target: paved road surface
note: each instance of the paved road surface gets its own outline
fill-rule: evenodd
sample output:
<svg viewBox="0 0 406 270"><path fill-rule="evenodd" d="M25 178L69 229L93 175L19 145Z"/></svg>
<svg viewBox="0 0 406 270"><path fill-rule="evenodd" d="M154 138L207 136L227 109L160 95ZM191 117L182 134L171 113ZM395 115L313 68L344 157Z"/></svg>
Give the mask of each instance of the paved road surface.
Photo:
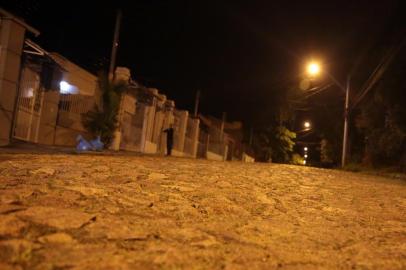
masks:
<svg viewBox="0 0 406 270"><path fill-rule="evenodd" d="M396 180L337 171L287 165L227 163L175 158L128 156L107 156L40 154L4 154L0 155L0 269L406 269L406 183Z"/></svg>

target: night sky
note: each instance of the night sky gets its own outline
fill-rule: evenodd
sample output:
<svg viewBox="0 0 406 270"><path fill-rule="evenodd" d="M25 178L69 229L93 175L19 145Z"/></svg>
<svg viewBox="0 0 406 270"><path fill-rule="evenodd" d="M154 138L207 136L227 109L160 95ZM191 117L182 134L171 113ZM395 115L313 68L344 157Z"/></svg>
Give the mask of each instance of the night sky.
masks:
<svg viewBox="0 0 406 270"><path fill-rule="evenodd" d="M27 22L41 31L41 36L32 39L48 50L58 52L72 61L95 73L101 68L107 69L113 33L116 8L122 7L123 16L117 65L130 67L134 79L150 87L155 87L175 101L178 108L192 111L196 89L202 93L200 112L220 117L225 111L229 120L242 120L247 127L265 120L269 117L278 95L287 88L297 86L303 73L304 63L311 58L320 59L336 77L341 79L358 62L359 81L354 84L362 84L362 74L367 73L363 63L370 53L389 40L388 33L401 21L404 14L400 1L391 0L383 1L364 0L338 1L225 1L199 0L167 1L150 0L116 1L53 1L3 0L1 6L25 18ZM342 98L337 90L336 99Z"/></svg>

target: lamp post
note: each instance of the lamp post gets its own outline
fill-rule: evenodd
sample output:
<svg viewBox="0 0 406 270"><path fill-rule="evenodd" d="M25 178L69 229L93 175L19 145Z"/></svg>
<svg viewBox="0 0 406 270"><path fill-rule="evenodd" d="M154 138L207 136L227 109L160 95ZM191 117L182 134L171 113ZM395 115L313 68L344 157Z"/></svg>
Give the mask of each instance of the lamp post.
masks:
<svg viewBox="0 0 406 270"><path fill-rule="evenodd" d="M347 151L348 139L348 125L349 103L350 81L350 76L349 74L347 78L345 87L329 73L327 73L329 78L342 90L345 92L344 118L343 142L342 148L341 167L344 167L346 162ZM307 71L310 76L316 76L321 72L321 68L319 64L315 62L310 62L307 67Z"/></svg>
<svg viewBox="0 0 406 270"><path fill-rule="evenodd" d="M341 166L344 167L346 162L347 148L348 142L348 123L349 105L349 101L350 81L350 76L348 76L346 81L345 98L344 118L344 123L343 140L342 155Z"/></svg>

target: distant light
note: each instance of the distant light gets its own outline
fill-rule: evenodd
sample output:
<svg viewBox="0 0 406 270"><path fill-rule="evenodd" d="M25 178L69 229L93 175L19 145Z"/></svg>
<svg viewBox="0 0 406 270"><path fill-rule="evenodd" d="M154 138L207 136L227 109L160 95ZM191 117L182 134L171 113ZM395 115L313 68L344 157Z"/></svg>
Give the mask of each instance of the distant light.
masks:
<svg viewBox="0 0 406 270"><path fill-rule="evenodd" d="M30 88L26 89L26 90L24 94L24 97L30 98L34 96L34 90L33 88Z"/></svg>
<svg viewBox="0 0 406 270"><path fill-rule="evenodd" d="M306 121L305 123L304 121L304 127L306 128L310 128L311 125L310 122Z"/></svg>
<svg viewBox="0 0 406 270"><path fill-rule="evenodd" d="M70 87L69 83L68 83L65 81L61 81L60 84L60 89L61 93L65 92L69 92Z"/></svg>
<svg viewBox="0 0 406 270"><path fill-rule="evenodd" d="M60 93L63 94L74 94L78 92L78 88L73 85L72 85L65 81L61 81L59 85L60 87Z"/></svg>
<svg viewBox="0 0 406 270"><path fill-rule="evenodd" d="M308 147L304 147L304 151L308 151Z"/></svg>
<svg viewBox="0 0 406 270"><path fill-rule="evenodd" d="M307 72L311 75L316 75L320 73L320 68L319 64L318 64L314 62L313 62L309 64L307 68Z"/></svg>
<svg viewBox="0 0 406 270"><path fill-rule="evenodd" d="M306 160L303 160L303 164L306 165Z"/></svg>
<svg viewBox="0 0 406 270"><path fill-rule="evenodd" d="M309 156L306 154L305 153L304 158L307 158Z"/></svg>

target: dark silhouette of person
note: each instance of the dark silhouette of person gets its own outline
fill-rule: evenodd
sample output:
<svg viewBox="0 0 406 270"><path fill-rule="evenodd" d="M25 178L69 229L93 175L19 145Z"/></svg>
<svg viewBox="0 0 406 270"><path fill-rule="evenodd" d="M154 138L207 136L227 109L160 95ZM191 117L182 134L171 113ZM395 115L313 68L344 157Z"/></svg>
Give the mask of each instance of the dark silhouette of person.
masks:
<svg viewBox="0 0 406 270"><path fill-rule="evenodd" d="M167 155L168 156L170 156L172 152L173 144L173 138L174 130L170 125L170 127L164 130L163 132L167 133L166 134Z"/></svg>

